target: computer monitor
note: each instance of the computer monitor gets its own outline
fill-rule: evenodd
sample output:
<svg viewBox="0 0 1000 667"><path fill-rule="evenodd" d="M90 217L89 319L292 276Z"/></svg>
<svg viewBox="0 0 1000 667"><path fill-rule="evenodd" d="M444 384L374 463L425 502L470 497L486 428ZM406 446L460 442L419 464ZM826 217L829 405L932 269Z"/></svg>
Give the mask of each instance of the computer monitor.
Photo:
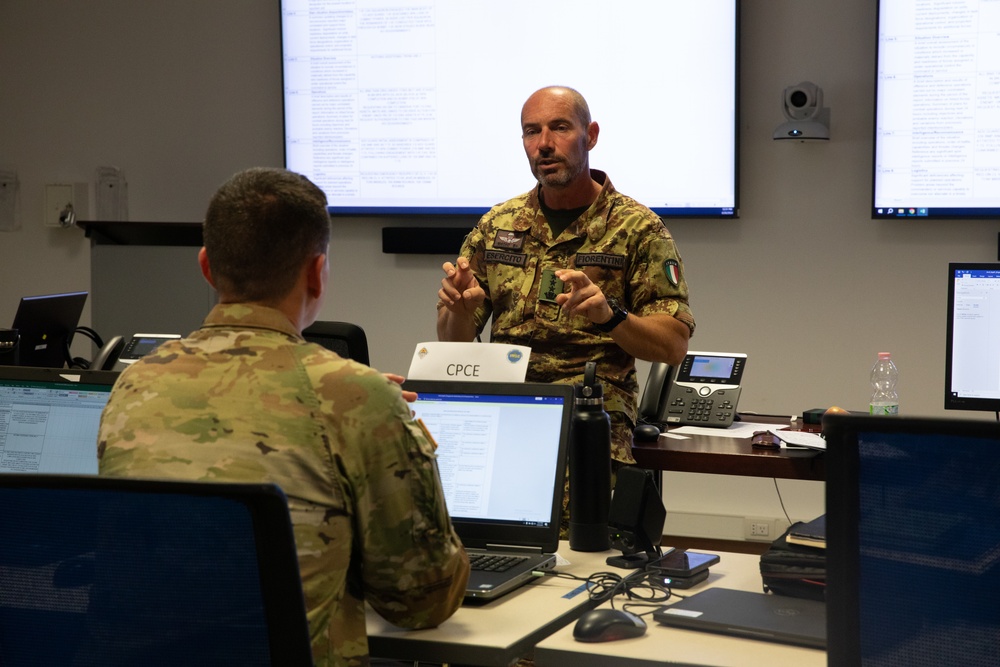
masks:
<svg viewBox="0 0 1000 667"><path fill-rule="evenodd" d="M1000 604L996 604L1000 581L1000 424L993 421L845 415L824 416L824 432L826 439L826 532L828 647L829 665L931 665L960 664L965 667L1000 666Z"/></svg>
<svg viewBox="0 0 1000 667"><path fill-rule="evenodd" d="M519 143L521 106L531 92L549 84L571 85L586 97L592 117L603 128L590 164L608 173L616 187L667 218L738 218L740 1L736 0L632 0L611 5L600 0L544 1L537 0L325 3L314 0L281 0L284 166L306 175L326 192L333 217L362 216L381 226L385 217L412 217L479 216L504 199L529 190L533 182ZM566 40L534 37L534 26L557 27L562 35L588 35L585 58L566 57ZM528 36L529 48L509 48L522 33ZM458 246L440 252L453 255Z"/></svg>
<svg viewBox="0 0 1000 667"><path fill-rule="evenodd" d="M12 327L18 331L19 338L14 361L16 365L57 368L66 366L69 359L68 344L79 322L88 293L79 292L22 297Z"/></svg>
<svg viewBox="0 0 1000 667"><path fill-rule="evenodd" d="M949 263L948 283L947 330L944 409L993 411L1000 415L1000 263Z"/></svg>
<svg viewBox="0 0 1000 667"><path fill-rule="evenodd" d="M872 217L876 219L905 219L909 222L975 218L996 219L1000 214L1000 179L996 179L995 135L1000 119L1000 107L993 102L993 65L1000 57L1000 14L990 2L918 2L914 0L877 0L877 28L874 46L876 65L873 124L874 135Z"/></svg>

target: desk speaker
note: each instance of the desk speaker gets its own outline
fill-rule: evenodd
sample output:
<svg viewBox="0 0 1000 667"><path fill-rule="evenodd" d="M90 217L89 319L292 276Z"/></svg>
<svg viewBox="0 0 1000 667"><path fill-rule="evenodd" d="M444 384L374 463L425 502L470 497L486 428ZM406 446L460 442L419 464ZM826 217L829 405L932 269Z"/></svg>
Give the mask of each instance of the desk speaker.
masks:
<svg viewBox="0 0 1000 667"><path fill-rule="evenodd" d="M623 557L610 557L606 560L610 565L627 568L643 567L651 557L658 555L666 515L666 511L652 471L634 467L623 467L618 472L609 514L609 535L612 547L621 551Z"/></svg>

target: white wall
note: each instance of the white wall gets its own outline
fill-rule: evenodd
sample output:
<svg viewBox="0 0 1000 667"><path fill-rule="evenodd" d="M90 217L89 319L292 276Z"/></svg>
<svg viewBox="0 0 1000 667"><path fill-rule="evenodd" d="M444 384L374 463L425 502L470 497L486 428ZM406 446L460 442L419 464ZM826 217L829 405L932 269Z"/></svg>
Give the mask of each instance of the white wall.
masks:
<svg viewBox="0 0 1000 667"><path fill-rule="evenodd" d="M946 263L996 260L998 221L874 221L869 218L875 27L875 4L867 0L744 0L742 22L740 220L673 220L668 223L682 250L698 326L691 348L749 353L741 409L786 414L832 405L864 410L869 392L868 371L878 351L891 351L900 369L901 407L905 414L945 414L942 408ZM21 178L21 231L0 232L0 324L12 320L19 296L90 288L90 244L79 231L43 228L41 214L45 183L93 181L96 166L122 167L128 181L130 219L142 221L198 221L215 186L247 165L282 165L279 18L276 0L177 0L139 3L128 0L4 0L0 38L0 168L15 169ZM359 322L368 332L375 367L405 372L415 342L434 338L434 305L442 257L382 255L379 228L389 220L337 220L334 233L332 275L334 290L322 317ZM672 474L666 479L670 513L782 515L772 480ZM806 79L821 85L833 116L830 143L774 142L770 133L782 120L781 97L784 87ZM781 495L794 519L822 512L822 484L780 480ZM711 104L711 100L677 100L678 104ZM977 413L948 413L952 416L989 418ZM175 271L197 271L194 260ZM683 63L660 63L653 67L683 67ZM591 162L600 169L599 146ZM554 64L551 80L562 81Z"/></svg>

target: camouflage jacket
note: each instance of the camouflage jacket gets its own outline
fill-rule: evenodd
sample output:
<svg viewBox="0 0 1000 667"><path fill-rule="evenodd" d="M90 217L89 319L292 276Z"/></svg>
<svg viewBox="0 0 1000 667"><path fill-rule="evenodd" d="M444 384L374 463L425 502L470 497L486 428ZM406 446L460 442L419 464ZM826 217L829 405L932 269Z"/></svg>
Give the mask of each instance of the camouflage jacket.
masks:
<svg viewBox="0 0 1000 667"><path fill-rule="evenodd" d="M294 528L316 666L368 664L364 601L393 624L411 628L434 626L448 618L460 604L468 572L468 559L451 525L437 471L432 439L412 417L399 387L375 371L303 340L281 312L259 306L231 304L215 306L201 328L186 338L166 343L122 372L102 416L99 438L100 475L243 482L266 481L277 483L287 495Z"/></svg>
<svg viewBox="0 0 1000 667"><path fill-rule="evenodd" d="M531 346L527 381L581 383L586 361L597 361L599 376L604 385L605 405L616 425L613 438L613 459L634 464L631 454L631 427L635 425L638 388L633 357L620 348L609 335L601 332L584 316L567 317L554 301L554 294L545 294L543 271L570 268L584 271L606 296L617 298L629 311L639 316L667 312L694 330L695 322L688 303L688 288L683 276L683 266L674 241L658 216L638 202L617 192L604 172L591 170L592 177L604 187L591 207L554 239L539 203L538 188L492 208L468 235L460 254L470 259L471 269L488 296L474 317L480 332L492 315L491 341Z"/></svg>

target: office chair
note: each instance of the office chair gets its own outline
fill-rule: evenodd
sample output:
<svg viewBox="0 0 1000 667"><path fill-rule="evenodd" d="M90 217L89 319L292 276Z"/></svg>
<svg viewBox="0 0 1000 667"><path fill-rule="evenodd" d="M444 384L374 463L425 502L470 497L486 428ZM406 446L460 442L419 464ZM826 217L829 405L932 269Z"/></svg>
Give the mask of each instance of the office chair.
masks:
<svg viewBox="0 0 1000 667"><path fill-rule="evenodd" d="M271 484L226 484L73 476L0 474L0 663L6 667L26 665L142 665L147 666L312 665L312 658L295 546L285 495Z"/></svg>
<svg viewBox="0 0 1000 667"><path fill-rule="evenodd" d="M302 331L303 337L308 341L316 343L342 356L366 365L370 365L369 358L367 340L364 330L358 325L345 322L329 321L317 321Z"/></svg>

